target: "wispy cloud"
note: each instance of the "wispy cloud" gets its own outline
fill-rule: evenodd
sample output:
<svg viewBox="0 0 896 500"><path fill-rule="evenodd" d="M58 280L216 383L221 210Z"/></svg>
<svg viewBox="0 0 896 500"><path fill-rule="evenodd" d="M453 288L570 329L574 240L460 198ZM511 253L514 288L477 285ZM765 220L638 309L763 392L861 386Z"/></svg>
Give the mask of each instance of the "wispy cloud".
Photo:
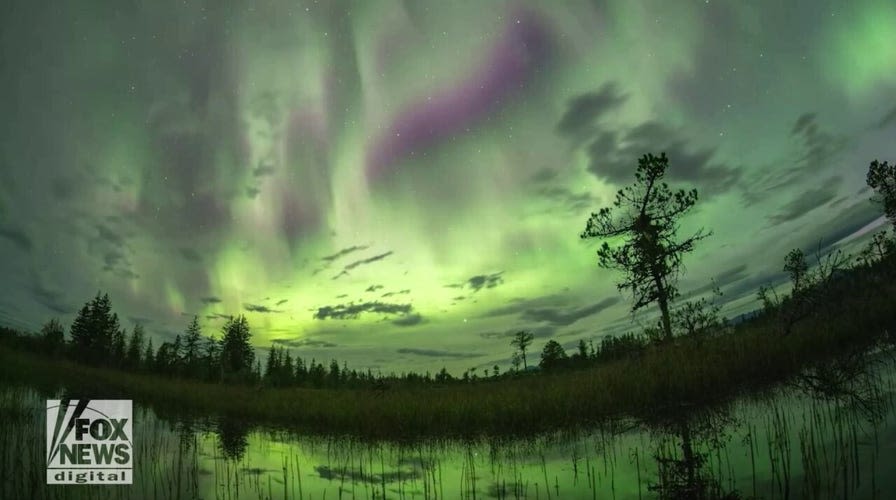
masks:
<svg viewBox="0 0 896 500"><path fill-rule="evenodd" d="M309 338L287 339L278 338L272 340L272 343L283 346L295 348L309 347L310 348L331 348L338 347L337 344L325 341Z"/></svg>
<svg viewBox="0 0 896 500"><path fill-rule="evenodd" d="M365 259L355 261L345 266L341 272L331 279L337 279L343 275L347 275L349 271L358 267L364 265L370 264L381 260L393 254L392 250L384 253Z"/></svg>
<svg viewBox="0 0 896 500"><path fill-rule="evenodd" d="M420 314L415 313L411 314L408 314L392 321L392 323L398 326L412 326L417 325L423 322L424 318Z"/></svg>
<svg viewBox="0 0 896 500"><path fill-rule="evenodd" d="M342 304L331 306L326 306L320 307L314 315L314 319L324 320L329 318L334 319L355 319L364 313L377 313L387 315L404 315L409 314L412 310L411 304L393 304L374 301L370 302Z"/></svg>
<svg viewBox="0 0 896 500"><path fill-rule="evenodd" d="M329 263L334 261L342 257L351 253L364 250L368 248L368 246L359 246L355 245L340 250L333 254L322 257L321 260Z"/></svg>
<svg viewBox="0 0 896 500"><path fill-rule="evenodd" d="M263 305L253 304L245 304L244 309L250 312L263 313L279 313L283 311L281 311L272 309L268 307Z"/></svg>
<svg viewBox="0 0 896 500"><path fill-rule="evenodd" d="M481 357L484 354L476 353L470 353L449 351L430 349L406 348L401 348L396 351L397 353L404 354L408 354L420 356L442 358L450 358L461 359Z"/></svg>

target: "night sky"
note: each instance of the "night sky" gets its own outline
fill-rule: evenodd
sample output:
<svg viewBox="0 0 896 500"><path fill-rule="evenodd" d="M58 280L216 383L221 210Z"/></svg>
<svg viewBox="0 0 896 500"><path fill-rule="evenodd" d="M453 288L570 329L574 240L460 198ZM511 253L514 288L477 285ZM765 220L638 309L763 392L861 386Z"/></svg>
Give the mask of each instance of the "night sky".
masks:
<svg viewBox="0 0 896 500"><path fill-rule="evenodd" d="M536 333L536 351L550 337L569 347L579 340L640 328L629 313L630 298L615 291L617 273L597 268L597 242L578 239L590 212L610 203L615 190L632 180L639 155L665 151L670 159L669 182L700 191L700 201L681 226L684 233L702 227L715 231L686 260L680 288L686 298L708 293L713 277L721 287L729 317L753 308L759 284L782 282L783 257L791 247L854 250L880 219L864 181L870 160L896 160L896 4L890 0L837 2L814 0L604 2L402 1L105 1L41 2L7 1L2 15L0 186L0 323L33 330L54 316L69 324L78 308L99 290L108 291L125 328L141 321L158 345L184 330L192 314L199 315L205 334L217 333L226 314L247 314L260 349L277 342L306 358L347 360L350 366L388 370L465 369L509 362L511 333L524 327Z"/></svg>

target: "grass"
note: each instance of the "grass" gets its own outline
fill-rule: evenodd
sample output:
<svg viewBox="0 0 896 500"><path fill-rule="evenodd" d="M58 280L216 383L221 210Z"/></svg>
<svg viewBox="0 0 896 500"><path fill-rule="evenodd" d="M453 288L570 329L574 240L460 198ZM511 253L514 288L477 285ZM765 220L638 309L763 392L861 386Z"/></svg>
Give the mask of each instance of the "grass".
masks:
<svg viewBox="0 0 896 500"><path fill-rule="evenodd" d="M368 390L289 388L285 389L227 386L98 368L0 347L0 378L48 384L64 381L67 388L95 396L124 396L169 412L174 408L200 414L218 414L316 432L354 434L377 438L403 438L421 436L521 435L563 427L584 426L617 416L658 416L684 406L713 405L787 380L813 364L827 362L847 350L868 349L880 341L881 333L896 325L896 312L887 309L890 294L877 294L873 297L855 298L840 306L840 311L819 316L800 325L789 336L780 336L769 322L753 322L728 334L701 340L680 339L673 344L653 347L637 357L619 360L578 371L520 376L516 379L434 387L400 387L380 393Z"/></svg>
<svg viewBox="0 0 896 500"><path fill-rule="evenodd" d="M7 471L7 480L0 482L0 498L384 498L388 497L455 498L609 498L611 493L624 497L658 494L660 498L880 498L879 480L886 479L887 462L891 457L881 443L877 425L844 408L840 402L784 396L753 405L731 405L732 418L714 416L709 424L696 419L689 424L695 457L695 483L686 483L680 434L672 429L625 437L620 429L571 436L572 442L549 435L522 442L484 440L477 442L374 443L267 432L256 433L250 442L257 451L233 459L217 449L224 437L205 439L202 431L146 417L135 419L137 439L133 487L120 488L104 486L53 487L45 485L45 436L42 424L43 396L25 387L0 389L0 413L6 425L0 427L0 470ZM886 375L890 385L881 379L867 380L892 401L892 376Z"/></svg>

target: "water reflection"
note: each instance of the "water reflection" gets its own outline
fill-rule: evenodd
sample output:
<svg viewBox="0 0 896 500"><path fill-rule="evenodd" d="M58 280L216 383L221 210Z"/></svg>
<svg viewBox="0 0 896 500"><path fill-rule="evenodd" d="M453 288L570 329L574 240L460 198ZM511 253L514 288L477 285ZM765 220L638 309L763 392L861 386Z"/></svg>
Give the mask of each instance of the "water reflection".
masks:
<svg viewBox="0 0 896 500"><path fill-rule="evenodd" d="M741 497L737 491L724 491L720 481L708 466L710 455L725 449L736 423L725 408L705 411L689 416L680 416L673 422L666 425L657 439L658 443L653 457L657 467L657 482L649 485L647 489L663 499L676 500L734 499Z"/></svg>
<svg viewBox="0 0 896 500"><path fill-rule="evenodd" d="M0 483L0 498L340 498L612 498L713 499L754 498L872 498L895 488L893 474L885 474L896 461L896 414L893 407L893 361L877 352L877 356L849 359L830 366L814 367L788 387L771 391L765 396L709 409L683 406L646 419L612 421L586 432L545 435L522 440L431 441L407 443L369 442L351 438L304 436L281 430L251 427L239 418L190 418L158 409L135 406L135 484L129 488L105 489L90 487L48 489L43 483L45 399L62 393L21 387L0 389L0 413L6 425L0 430L0 470L10 471L9 479Z"/></svg>
<svg viewBox="0 0 896 500"><path fill-rule="evenodd" d="M218 420L215 431L217 435L219 447L225 459L235 461L240 461L243 457L249 444L247 437L251 427L242 420L232 417L224 417Z"/></svg>

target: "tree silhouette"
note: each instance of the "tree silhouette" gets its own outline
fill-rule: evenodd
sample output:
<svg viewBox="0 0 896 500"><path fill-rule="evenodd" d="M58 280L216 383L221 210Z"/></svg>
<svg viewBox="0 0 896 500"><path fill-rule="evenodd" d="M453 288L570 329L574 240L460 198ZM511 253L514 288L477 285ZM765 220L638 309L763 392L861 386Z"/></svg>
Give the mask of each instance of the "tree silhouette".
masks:
<svg viewBox="0 0 896 500"><path fill-rule="evenodd" d="M885 161L881 163L877 160L873 160L869 166L866 181L869 187L875 190L877 197L876 201L883 206L885 215L896 228L896 164L891 165Z"/></svg>
<svg viewBox="0 0 896 500"><path fill-rule="evenodd" d="M673 192L662 179L668 166L667 156L663 153L659 156L648 154L639 159L634 184L618 190L612 207L605 207L591 215L580 238L625 239L621 245L612 246L605 240L597 252L600 267L626 272L625 278L617 284L618 290L630 289L634 297L633 312L656 302L660 309L663 334L665 341L672 338L669 304L677 295L675 280L680 269L682 256L693 250L695 243L709 235L701 230L690 237L679 241L675 239L680 217L694 206L698 198L696 189L689 191L680 190Z"/></svg>
<svg viewBox="0 0 896 500"><path fill-rule="evenodd" d="M886 230L874 234L864 249L860 252L859 257L866 265L870 265L876 262L883 261L892 255L896 255L896 235L890 236Z"/></svg>
<svg viewBox="0 0 896 500"><path fill-rule="evenodd" d="M64 326L55 318L44 324L41 330L41 336L43 340L46 351L52 354L59 354L62 350L64 346Z"/></svg>
<svg viewBox="0 0 896 500"><path fill-rule="evenodd" d="M126 354L126 365L132 368L136 368L140 365L141 357L141 352L145 335L142 325L138 323L133 328L129 341Z"/></svg>
<svg viewBox="0 0 896 500"><path fill-rule="evenodd" d="M72 349L73 353L78 357L86 357L90 349L92 341L90 332L89 319L90 311L88 303L81 308L75 318L70 328L70 333Z"/></svg>
<svg viewBox="0 0 896 500"><path fill-rule="evenodd" d="M94 299L86 304L79 312L71 327L72 346L78 358L88 362L99 363L119 362L122 358L124 353L123 333L120 329L118 316L111 311L111 304L108 294L102 294L98 293Z"/></svg>
<svg viewBox="0 0 896 500"><path fill-rule="evenodd" d="M112 334L111 347L111 353L112 361L119 366L123 366L125 360L126 350L125 332L120 328L116 328Z"/></svg>
<svg viewBox="0 0 896 500"><path fill-rule="evenodd" d="M250 343L251 335L247 319L243 314L235 318L231 317L222 328L223 335L221 346L221 364L224 372L243 379L251 378L251 373L254 367L255 353Z"/></svg>
<svg viewBox="0 0 896 500"><path fill-rule="evenodd" d="M183 360L188 373L192 375L196 373L200 356L200 343L202 339L201 332L198 322L198 317L194 316L185 333L183 340Z"/></svg>
<svg viewBox="0 0 896 500"><path fill-rule="evenodd" d="M511 346L515 347L519 353L524 365L524 370L527 369L526 351L528 347L532 342L535 336L530 332L523 330L517 332L511 342Z"/></svg>
<svg viewBox="0 0 896 500"><path fill-rule="evenodd" d="M793 287L793 294L796 295L805 288L808 269L808 264L804 252L800 249L792 249L785 258L785 264L783 270L787 273L791 280Z"/></svg>
<svg viewBox="0 0 896 500"><path fill-rule="evenodd" d="M711 301L702 296L699 300L688 301L672 313L672 322L674 327L680 334L692 337L699 337L717 331L726 323L724 319L719 317L721 305L719 300L723 295L720 289L715 285L713 292L715 299Z"/></svg>
<svg viewBox="0 0 896 500"><path fill-rule="evenodd" d="M546 371L552 370L563 366L568 358L567 354L561 345L556 340L549 340L544 347L541 356L540 367Z"/></svg>
<svg viewBox="0 0 896 500"><path fill-rule="evenodd" d="M145 351L143 358L143 362L145 369L150 370L155 366L155 361L153 345L152 338L148 338L146 346Z"/></svg>

